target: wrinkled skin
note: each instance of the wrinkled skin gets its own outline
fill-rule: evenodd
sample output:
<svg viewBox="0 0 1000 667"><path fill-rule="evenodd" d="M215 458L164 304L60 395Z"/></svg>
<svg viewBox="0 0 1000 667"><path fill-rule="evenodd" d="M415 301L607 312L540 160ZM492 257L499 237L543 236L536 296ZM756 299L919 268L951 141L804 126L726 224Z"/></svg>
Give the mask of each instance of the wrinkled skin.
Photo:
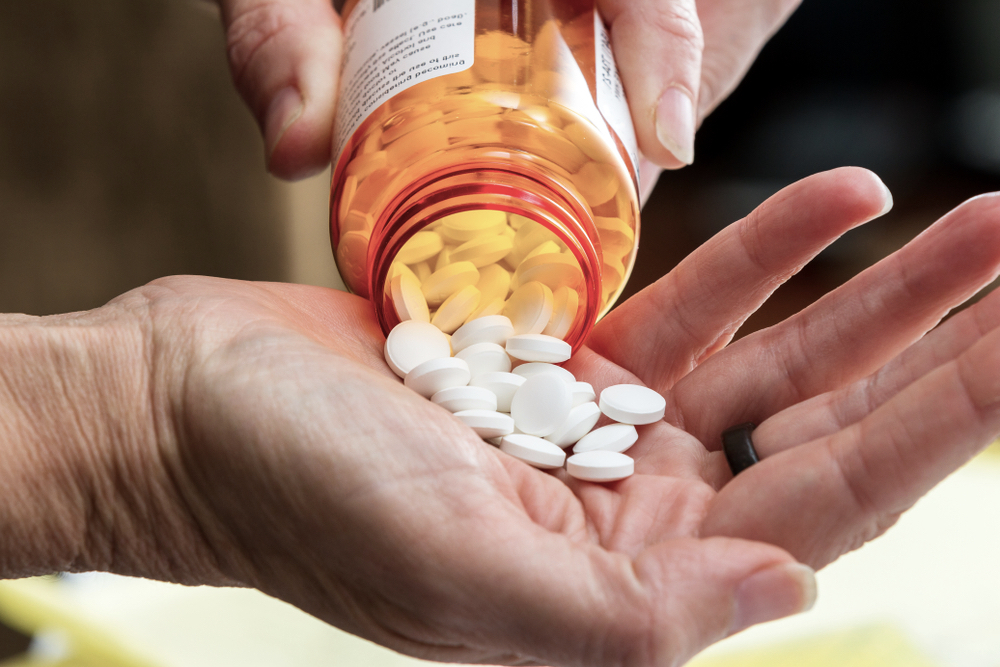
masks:
<svg viewBox="0 0 1000 667"><path fill-rule="evenodd" d="M614 484L590 484L530 468L484 443L444 410L404 388L382 360L383 338L367 302L349 294L312 287L183 277L162 279L105 305L105 318L131 323L142 338L152 423L149 440L119 447L93 475L132 470L125 490L106 494L97 515L116 518L91 529L88 566L195 583L237 583L257 587L346 630L409 654L442 660L573 665L678 665L706 646L749 624L799 611L808 601L807 585L791 576L796 559L817 569L880 534L923 494L986 445L1000 430L1000 303L993 294L923 335L1000 271L1000 197L984 195L961 206L898 252L786 321L726 345L740 324L783 282L833 239L884 211L889 195L876 177L860 169L840 169L795 183L705 244L665 277L611 312L568 366L597 389L620 382L640 382L664 394L668 405L665 421L640 428L635 476ZM761 424L754 436L763 460L733 479L718 448L722 429L747 419ZM131 506L159 508L153 534ZM123 508L123 497L145 499Z"/></svg>

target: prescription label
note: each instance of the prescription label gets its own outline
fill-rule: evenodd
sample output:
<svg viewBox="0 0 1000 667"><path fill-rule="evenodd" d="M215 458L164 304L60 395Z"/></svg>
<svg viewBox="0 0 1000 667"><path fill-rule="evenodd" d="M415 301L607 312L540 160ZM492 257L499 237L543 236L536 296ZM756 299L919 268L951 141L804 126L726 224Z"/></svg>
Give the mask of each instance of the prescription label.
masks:
<svg viewBox="0 0 1000 667"><path fill-rule="evenodd" d="M417 84L443 75L465 70L473 66L475 43L475 0L361 0L348 17L344 28L345 46L342 64L338 108L335 121L334 155L339 156L350 137L372 112L393 96Z"/></svg>
<svg viewBox="0 0 1000 667"><path fill-rule="evenodd" d="M636 136L623 86L613 53L610 36L596 8L594 9L596 78L596 99L598 108L611 128L615 131L625 148L631 160L637 179L639 172L639 155Z"/></svg>

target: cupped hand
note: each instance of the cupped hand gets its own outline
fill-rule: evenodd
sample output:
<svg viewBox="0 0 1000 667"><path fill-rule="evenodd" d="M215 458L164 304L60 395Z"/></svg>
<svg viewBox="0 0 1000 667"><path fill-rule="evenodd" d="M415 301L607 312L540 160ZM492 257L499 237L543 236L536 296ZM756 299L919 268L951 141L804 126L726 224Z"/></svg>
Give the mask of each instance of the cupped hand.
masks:
<svg viewBox="0 0 1000 667"><path fill-rule="evenodd" d="M655 182L660 167L677 168L693 163L695 133L704 118L735 88L764 44L796 8L801 0L597 0L597 6L610 27L613 47L630 104L640 148L644 156L643 181L649 189ZM227 34L228 56L235 84L258 121L263 134L269 170L282 178L300 178L319 171L329 163L342 41L340 21L329 0L218 0Z"/></svg>
<svg viewBox="0 0 1000 667"><path fill-rule="evenodd" d="M994 277L1000 266L1000 199L980 198L956 210L895 255L783 323L725 346L742 321L779 285L838 235L886 210L889 195L878 179L864 170L846 169L819 175L789 187L702 247L659 282L612 312L570 364L573 371L599 388L623 381L645 383L667 396L668 417L641 430L635 476L615 484L589 484L532 469L484 443L445 411L405 389L382 362L382 338L367 302L343 293L302 286L241 283L201 278L167 278L141 290L143 310L172 436L161 439L165 474L206 548L169 554L173 562L203 558L191 571L216 568L221 578L257 587L339 627L408 654L440 660L556 664L676 664L742 627L800 611L812 601L812 573L794 559L819 567L876 535L904 509L1000 431L995 401L997 300L988 298L921 339L947 311ZM762 422L755 438L764 460L732 480L717 446L720 430L746 419Z"/></svg>

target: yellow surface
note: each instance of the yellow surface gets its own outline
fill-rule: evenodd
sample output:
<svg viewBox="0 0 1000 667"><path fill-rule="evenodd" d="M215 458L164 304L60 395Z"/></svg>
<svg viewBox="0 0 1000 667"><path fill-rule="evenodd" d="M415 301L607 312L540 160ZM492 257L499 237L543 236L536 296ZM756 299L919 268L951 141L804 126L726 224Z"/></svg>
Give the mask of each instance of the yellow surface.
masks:
<svg viewBox="0 0 1000 667"><path fill-rule="evenodd" d="M941 667L936 663L931 661L916 648L902 632L890 626L878 625L857 628L825 635L800 639L781 644L748 651L742 651L738 655L696 659L689 664L693 667Z"/></svg>

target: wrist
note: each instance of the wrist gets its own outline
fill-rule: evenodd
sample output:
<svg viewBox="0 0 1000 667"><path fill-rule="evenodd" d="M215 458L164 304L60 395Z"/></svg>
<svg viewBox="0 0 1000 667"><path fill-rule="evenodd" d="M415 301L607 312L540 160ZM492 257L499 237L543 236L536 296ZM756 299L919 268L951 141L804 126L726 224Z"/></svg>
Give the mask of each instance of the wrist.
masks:
<svg viewBox="0 0 1000 667"><path fill-rule="evenodd" d="M212 580L212 575L191 567L191 562L206 562L196 526L162 460L175 440L167 388L162 373L153 373L153 347L143 307L126 297L94 311L46 317L0 315L0 439L5 464L0 468L0 535L0 578L64 571L102 570L183 582Z"/></svg>

